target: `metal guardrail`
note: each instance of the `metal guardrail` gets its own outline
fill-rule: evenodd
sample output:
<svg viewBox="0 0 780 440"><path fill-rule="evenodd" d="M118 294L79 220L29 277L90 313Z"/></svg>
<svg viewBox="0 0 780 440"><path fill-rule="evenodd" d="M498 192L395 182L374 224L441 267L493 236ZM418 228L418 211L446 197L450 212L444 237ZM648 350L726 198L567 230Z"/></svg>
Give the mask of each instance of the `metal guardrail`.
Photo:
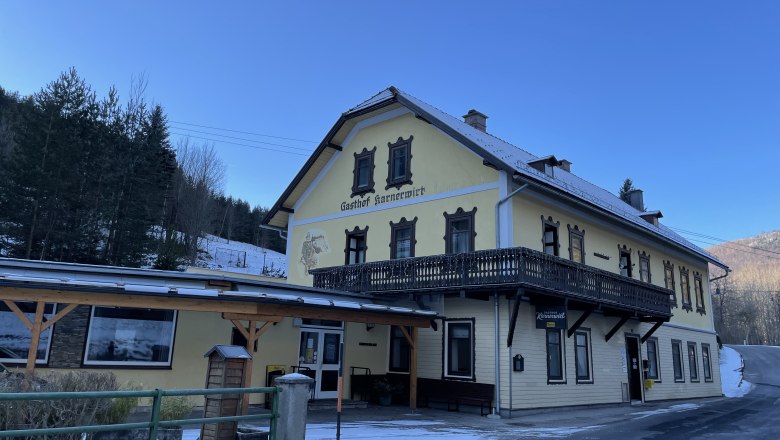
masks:
<svg viewBox="0 0 780 440"><path fill-rule="evenodd" d="M278 393L282 390L278 387L255 387L250 388L191 389L173 390L104 391L94 392L36 392L14 393L0 393L0 401L60 400L65 399L86 399L142 397L153 398L151 417L150 422L141 422L101 425L97 425L51 428L43 428L0 431L0 437L43 436L50 435L138 429L149 429L149 440L156 440L158 428L172 427L190 424L206 424L226 422L237 422L270 419L269 439L274 440L276 436L278 413ZM160 420L160 411L162 398L166 396L187 396L229 394L247 394L256 393L269 394L273 396L271 414L258 414L235 416L205 417L201 418L168 420L164 421Z"/></svg>

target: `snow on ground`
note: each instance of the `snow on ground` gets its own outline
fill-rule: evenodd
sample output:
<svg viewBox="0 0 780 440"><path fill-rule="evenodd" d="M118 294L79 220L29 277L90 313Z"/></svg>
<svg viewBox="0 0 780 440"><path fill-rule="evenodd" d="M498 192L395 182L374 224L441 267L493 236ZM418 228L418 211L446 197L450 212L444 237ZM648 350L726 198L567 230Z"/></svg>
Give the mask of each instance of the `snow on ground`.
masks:
<svg viewBox="0 0 780 440"><path fill-rule="evenodd" d="M481 435L477 429L454 428L442 421L422 421L401 420L397 421L373 421L341 423L341 437L346 440L386 438L397 439L415 439L423 437L443 437L458 440L474 440L488 438ZM307 425L306 438L310 440L330 440L336 437L336 428L334 423Z"/></svg>
<svg viewBox="0 0 780 440"><path fill-rule="evenodd" d="M662 408L654 410L631 413L630 415L635 416L639 416L635 419L640 419L655 415L688 411L698 409L701 405L690 403L683 404L673 405L667 408Z"/></svg>
<svg viewBox="0 0 780 440"><path fill-rule="evenodd" d="M207 235L199 241L199 249L203 252L199 255L197 265L206 268L244 274L259 275L266 275L278 277L286 277L288 269L287 256L277 252L247 243L231 241L212 235Z"/></svg>
<svg viewBox="0 0 780 440"><path fill-rule="evenodd" d="M741 397L748 393L752 387L751 383L742 379L742 372L744 365L741 355L733 349L725 346L720 350L720 368L723 394L727 397Z"/></svg>

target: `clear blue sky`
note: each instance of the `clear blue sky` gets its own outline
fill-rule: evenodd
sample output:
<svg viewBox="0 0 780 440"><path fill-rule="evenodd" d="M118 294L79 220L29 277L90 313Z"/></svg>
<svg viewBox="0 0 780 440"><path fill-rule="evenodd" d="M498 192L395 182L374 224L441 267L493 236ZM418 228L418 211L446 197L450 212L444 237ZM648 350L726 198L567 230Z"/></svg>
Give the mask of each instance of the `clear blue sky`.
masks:
<svg viewBox="0 0 780 440"><path fill-rule="evenodd" d="M731 240L780 227L780 1L652 1L544 1L516 2L422 2L418 1L356 2L79 2L3 1L0 5L0 86L29 95L73 65L101 95L114 83L126 96L132 75L145 74L148 78L147 99L164 105L170 120L319 142L342 112L391 84L457 116L474 107L490 116L487 130L537 155L550 154L573 161L573 172L615 193L626 176L644 191L647 208L663 210L665 224ZM306 156L271 152L218 142L215 146L227 166L227 193L270 207L302 165ZM312 150L316 144L222 132L231 135Z"/></svg>

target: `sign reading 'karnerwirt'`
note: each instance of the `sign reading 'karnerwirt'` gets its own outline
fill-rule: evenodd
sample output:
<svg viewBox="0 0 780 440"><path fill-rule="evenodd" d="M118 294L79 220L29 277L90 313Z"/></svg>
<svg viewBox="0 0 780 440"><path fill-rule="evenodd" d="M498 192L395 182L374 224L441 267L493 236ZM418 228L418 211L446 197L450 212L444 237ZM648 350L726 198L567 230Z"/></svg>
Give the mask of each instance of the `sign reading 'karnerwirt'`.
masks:
<svg viewBox="0 0 780 440"><path fill-rule="evenodd" d="M371 206L376 206L392 202L423 196L426 190L424 186L412 188L407 190L403 190L388 194L369 196L364 199L360 199L351 201L345 201L340 204L341 211L346 211L364 208Z"/></svg>
<svg viewBox="0 0 780 440"><path fill-rule="evenodd" d="M564 306L536 306L536 329L567 329L566 309Z"/></svg>

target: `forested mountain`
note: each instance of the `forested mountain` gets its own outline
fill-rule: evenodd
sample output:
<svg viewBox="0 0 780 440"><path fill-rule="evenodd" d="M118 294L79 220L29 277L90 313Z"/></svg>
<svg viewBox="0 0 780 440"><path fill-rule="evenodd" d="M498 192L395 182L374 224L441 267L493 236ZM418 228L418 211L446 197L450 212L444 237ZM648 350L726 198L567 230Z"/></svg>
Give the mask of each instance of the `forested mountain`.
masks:
<svg viewBox="0 0 780 440"><path fill-rule="evenodd" d="M144 101L144 81L135 81L126 103L122 103L116 88L111 88L106 97L99 97L72 68L31 96L23 96L0 88L0 256L21 258L137 267L149 265L165 269L175 269L196 259L198 238L207 233L283 251L284 245L276 233L259 230L259 222L266 210L223 195L224 166L210 146L182 142L173 147L170 142L166 115L162 107Z"/></svg>
<svg viewBox="0 0 780 440"><path fill-rule="evenodd" d="M743 343L780 345L780 231L772 231L757 236L726 242L706 249L720 258L732 268L733 272L727 278L713 282L713 291L720 293L713 297L716 328L725 343Z"/></svg>

